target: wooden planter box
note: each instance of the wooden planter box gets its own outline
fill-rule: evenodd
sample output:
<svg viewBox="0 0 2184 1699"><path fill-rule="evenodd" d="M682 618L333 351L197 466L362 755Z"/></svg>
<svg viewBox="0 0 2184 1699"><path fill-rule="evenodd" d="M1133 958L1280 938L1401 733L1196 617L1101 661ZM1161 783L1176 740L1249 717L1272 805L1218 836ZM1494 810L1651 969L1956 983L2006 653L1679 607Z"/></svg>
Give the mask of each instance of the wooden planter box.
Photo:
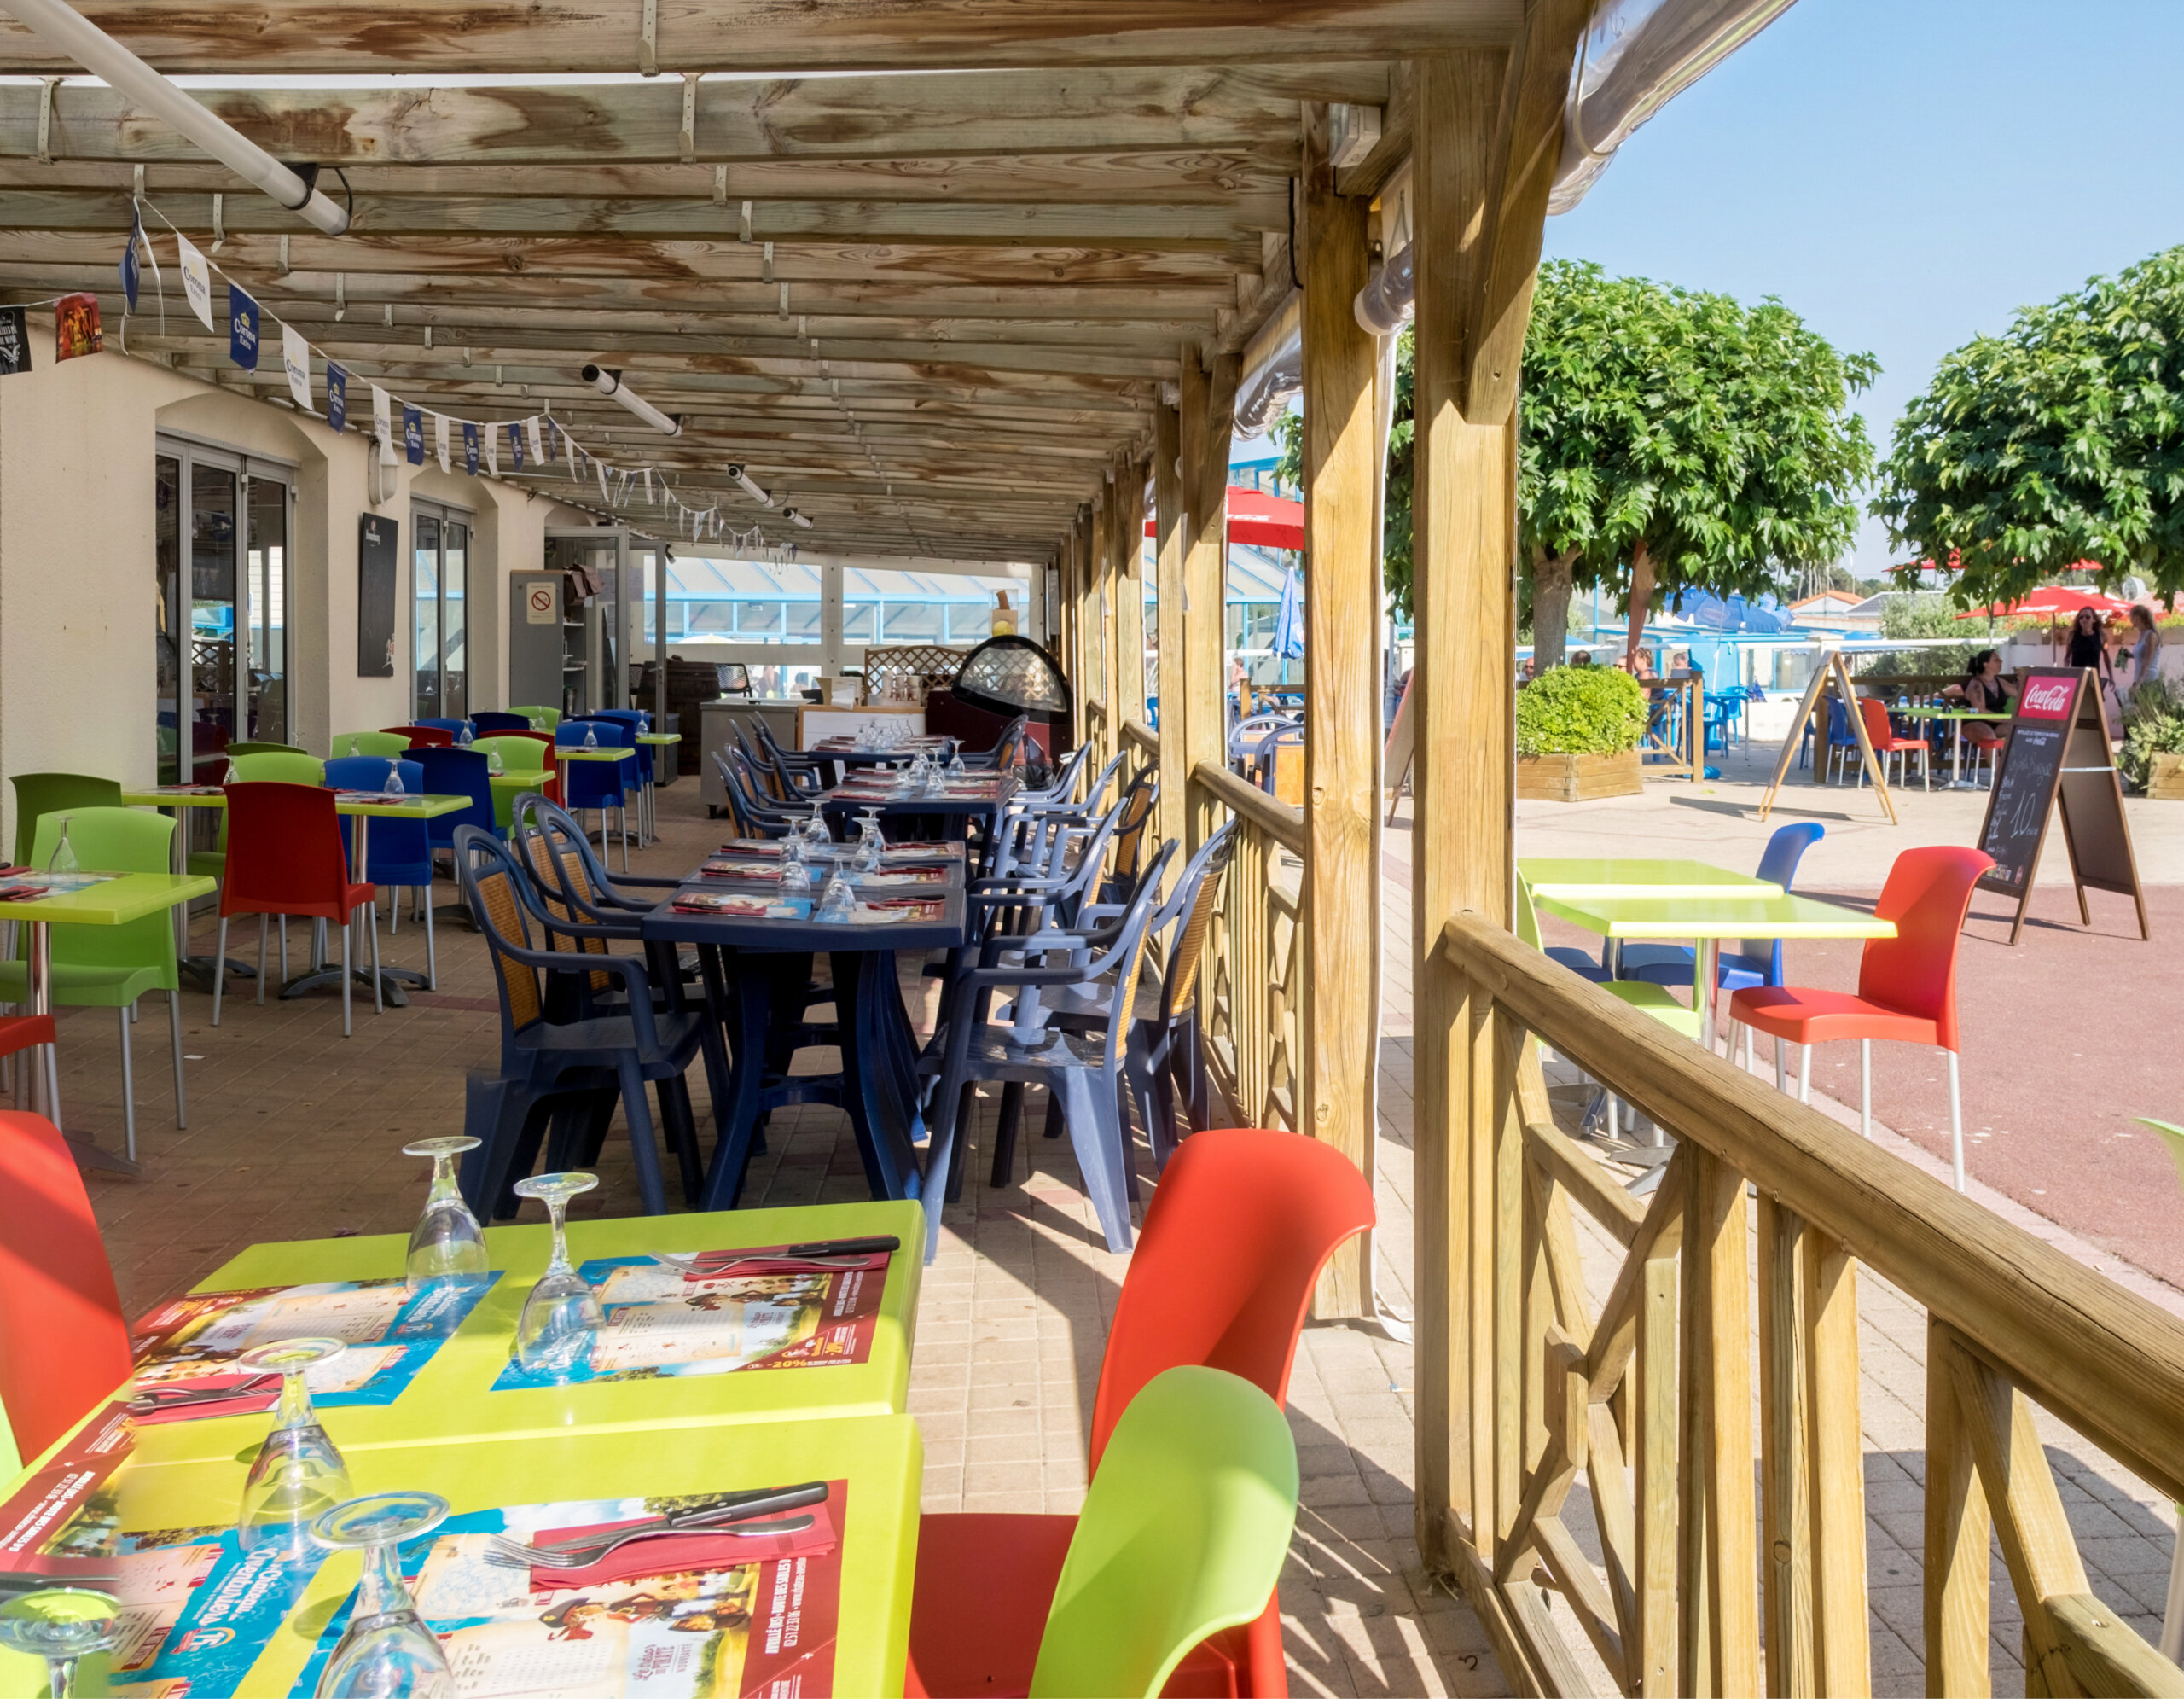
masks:
<svg viewBox="0 0 2184 1699"><path fill-rule="evenodd" d="M1518 758L1516 764L1516 794L1518 798L1575 801L1641 794L1642 780L1639 751L1633 750L1606 754L1556 754Z"/></svg>
<svg viewBox="0 0 2184 1699"><path fill-rule="evenodd" d="M2173 753L2157 753L2152 755L2146 794L2150 799L2184 800L2184 757Z"/></svg>

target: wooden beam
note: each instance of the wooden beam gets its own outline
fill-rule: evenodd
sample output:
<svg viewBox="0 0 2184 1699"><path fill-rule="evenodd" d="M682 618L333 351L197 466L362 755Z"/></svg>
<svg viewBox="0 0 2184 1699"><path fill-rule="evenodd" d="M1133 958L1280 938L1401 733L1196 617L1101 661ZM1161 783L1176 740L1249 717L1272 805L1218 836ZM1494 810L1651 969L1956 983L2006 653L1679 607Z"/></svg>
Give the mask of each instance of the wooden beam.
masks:
<svg viewBox="0 0 2184 1699"><path fill-rule="evenodd" d="M1198 0L1183 13L1166 5L1121 9L1097 0L1044 0L998 9L977 0L885 0L816 9L770 0L671 0L659 7L650 58L664 71L735 72L783 66L805 71L1252 63L1321 56L1350 59L1507 44L1519 21L1519 0L1359 0L1335 8L1311 0ZM350 73L443 70L470 75L629 72L646 67L636 9L584 0L555 0L534 7L482 9L470 0L415 0L395 19L321 0L270 0L212 9L95 0L79 9L164 73ZM0 73L52 74L82 69L9 19L0 31Z"/></svg>
<svg viewBox="0 0 2184 1699"><path fill-rule="evenodd" d="M1161 830L1163 836L1183 837L1187 814L1187 780L1188 772L1188 691L1185 666L1187 635L1183 613L1187 527L1182 497L1181 422L1177 408L1164 401L1154 411L1153 463L1156 538L1157 687L1160 742Z"/></svg>
<svg viewBox="0 0 2184 1699"><path fill-rule="evenodd" d="M1124 458L1118 481L1116 538L1119 573L1117 585L1118 625L1118 715L1142 723L1146 714L1145 620L1144 616L1144 547L1150 463L1141 446L1134 445Z"/></svg>
<svg viewBox="0 0 2184 1699"><path fill-rule="evenodd" d="M1368 277L1367 203L1338 195L1328 151L1328 108L1316 102L1304 108L1302 211L1304 486L1305 503L1305 849L1303 893L1304 1026L1302 1129L1344 1152L1372 1184L1374 1173L1375 1085L1379 998L1371 949L1380 926L1378 798L1380 569L1376 468L1383 447L1376 439L1376 342L1358 325L1350 304ZM1314 1310L1323 1318L1372 1316L1372 1243L1362 1234L1338 1249L1321 1276Z"/></svg>
<svg viewBox="0 0 2184 1699"><path fill-rule="evenodd" d="M1209 369L1199 368L1194 351L1186 347L1182 361L1181 425L1187 532L1182 588L1186 713L1185 773L1192 773L1201 763L1225 768L1225 492L1240 358L1232 352L1217 355ZM1186 850L1194 854L1214 828L1210 808L1193 807L1188 811Z"/></svg>
<svg viewBox="0 0 2184 1699"><path fill-rule="evenodd" d="M1291 64L1038 68L891 77L709 78L700 83L686 149L680 79L614 84L365 89L194 89L193 96L278 158L313 160L325 166L680 164L775 166L782 162L1229 149L1280 166L1295 159L1295 102L1308 98L1379 106L1389 99L1389 70L1385 62L1337 57ZM48 136L52 154L64 160L188 163L205 157L169 125L107 87L72 84L56 91ZM33 84L0 85L0 156L36 157L42 90ZM728 187L739 200L767 178L735 176Z"/></svg>

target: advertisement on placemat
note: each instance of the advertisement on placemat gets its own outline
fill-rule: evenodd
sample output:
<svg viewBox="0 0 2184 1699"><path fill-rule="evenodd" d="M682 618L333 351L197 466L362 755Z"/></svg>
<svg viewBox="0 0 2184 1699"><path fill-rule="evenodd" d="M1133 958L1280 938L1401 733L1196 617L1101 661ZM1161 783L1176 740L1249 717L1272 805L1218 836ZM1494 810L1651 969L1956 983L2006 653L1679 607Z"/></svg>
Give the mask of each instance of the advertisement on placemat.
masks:
<svg viewBox="0 0 2184 1699"><path fill-rule="evenodd" d="M309 1370L305 1377L315 1402L327 1406L388 1405L397 1399L500 1277L496 1273L462 1280L435 1283L414 1294L402 1277L194 1295L166 1302L140 1320L132 1334L136 1391L232 1376L238 1355L256 1346L301 1337L342 1339L350 1348Z"/></svg>
<svg viewBox="0 0 2184 1699"><path fill-rule="evenodd" d="M886 1277L887 1254L845 1260L850 1266L815 1270L777 1255L782 1247L736 1252L747 1260L718 1273L689 1273L647 1257L599 1259L583 1264L582 1272L597 1291L607 1318L588 1363L561 1376L527 1372L511 1362L493 1384L496 1390L560 1385L566 1382L720 1375L736 1371L854 1365L869 1360Z"/></svg>
<svg viewBox="0 0 2184 1699"><path fill-rule="evenodd" d="M831 1693L839 1612L846 1481L830 1481L826 1501L792 1520L804 1526L763 1542L775 1548L746 1562L723 1561L751 1551L752 1540L693 1535L635 1543L577 1576L551 1575L496 1556L495 1536L528 1541L704 1507L706 1498L563 1502L452 1516L430 1539L404 1548L402 1567L421 1618L439 1638L461 1693L552 1693L558 1699L727 1699L785 1694L819 1699ZM328 1623L292 1694L310 1696L349 1621L347 1603Z"/></svg>

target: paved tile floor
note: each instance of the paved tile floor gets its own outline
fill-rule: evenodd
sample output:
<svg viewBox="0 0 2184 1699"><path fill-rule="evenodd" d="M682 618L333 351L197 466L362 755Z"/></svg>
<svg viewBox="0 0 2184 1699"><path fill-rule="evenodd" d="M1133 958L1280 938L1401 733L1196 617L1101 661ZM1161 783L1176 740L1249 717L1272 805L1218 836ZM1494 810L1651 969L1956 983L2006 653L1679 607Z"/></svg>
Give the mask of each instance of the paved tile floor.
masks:
<svg viewBox="0 0 2184 1699"><path fill-rule="evenodd" d="M143 1178L90 1181L127 1305L138 1308L190 1283L250 1242L404 1230L425 1194L426 1166L398 1154L406 1139L460 1126L463 1071L494 1062L499 1019L481 944L452 925L439 930L440 986L380 1015L359 1004L354 1038L342 1040L336 999L323 994L258 1007L239 980L217 1030L206 997L183 998L192 1126L172 1127L163 1011L149 1004L136 1037ZM926 1443L926 1508L1074 1510L1083 1493L1084 1433L1108 1319L1128 1260L1101 1245L1066 1144L1040 1138L1032 1113L1010 1185L990 1189L977 1155L964 1201L947 1211L943 1252L924 1289L911 1397ZM1410 1537L1414 1405L1411 1350L1380 1324L1309 1329L1293 1379L1290 1409L1304 1479L1304 1507L1281 1589L1294 1689L1301 1694L1503 1693L1507 1686L1473 1614L1420 1572ZM1865 1391L1876 1685L1883 1692L1918 1691L1923 1316L1870 1277L1864 1286ZM2100 1593L2149 1635L2160 1607L2172 1538L2167 1507L2082 1441L2052 1425L2045 1435ZM1396 1316L1409 1314L1411 1122L1407 871L1401 833L1391 835L1379 1172L1380 1296ZM750 1181L751 1203L782 1204L857 1198L864 1186L845 1121L833 1110L812 1108L778 1115ZM118 1145L121 1117L113 1015L87 1010L63 1015L62 1103L71 1126ZM636 871L671 872L692 864L718 837L687 780L661 794L662 842L631 856ZM577 1202L576 1215L635 1213L635 1184L618 1125L599 1165L602 1187ZM1991 1195L1984 1200L2175 1309L2179 1295ZM1996 1566L1996 1690L2022 1690L2008 1583ZM408 919L381 943L390 964L422 965L424 936ZM1610 1247L1586 1245L1597 1300ZM989 1126L982 1114L972 1137L982 1156ZM193 947L210 951L211 927L200 922ZM930 998L928 982L905 980L915 999ZM1900 1139L1907 1161L1931 1161ZM252 934L230 953L255 954Z"/></svg>

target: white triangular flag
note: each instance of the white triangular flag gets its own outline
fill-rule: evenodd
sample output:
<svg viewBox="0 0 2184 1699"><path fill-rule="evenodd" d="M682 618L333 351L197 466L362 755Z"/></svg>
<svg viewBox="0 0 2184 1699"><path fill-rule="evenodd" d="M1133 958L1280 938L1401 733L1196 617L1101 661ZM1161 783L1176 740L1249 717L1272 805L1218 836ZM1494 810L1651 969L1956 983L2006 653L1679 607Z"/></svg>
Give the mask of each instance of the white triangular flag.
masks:
<svg viewBox="0 0 2184 1699"><path fill-rule="evenodd" d="M215 329L212 309L210 270L205 257L187 238L177 234L180 266L186 296L191 308L208 331Z"/></svg>
<svg viewBox="0 0 2184 1699"><path fill-rule="evenodd" d="M497 425L485 428L484 443L489 474L497 478L499 474L497 455L497 442L502 431Z"/></svg>
<svg viewBox="0 0 2184 1699"><path fill-rule="evenodd" d="M369 387L375 434L383 442L391 442L392 435L391 399L387 393L377 385Z"/></svg>
<svg viewBox="0 0 2184 1699"><path fill-rule="evenodd" d="M608 484L610 468L605 462L595 459L593 464L596 472L601 503L612 505L612 497Z"/></svg>
<svg viewBox="0 0 2184 1699"><path fill-rule="evenodd" d="M312 402L310 353L310 346L302 334L293 327L284 323L282 327L282 352L283 367L292 397L299 409L307 413L316 412Z"/></svg>
<svg viewBox="0 0 2184 1699"><path fill-rule="evenodd" d="M540 422L537 416L532 416L526 421L528 445L533 463L542 468L547 463L541 437Z"/></svg>
<svg viewBox="0 0 2184 1699"><path fill-rule="evenodd" d="M445 415L435 415L434 421L435 445L439 466L444 474L451 474L450 454L450 422Z"/></svg>
<svg viewBox="0 0 2184 1699"><path fill-rule="evenodd" d="M648 465L642 471L643 499L647 505L652 505L654 500L653 481L653 473Z"/></svg>

